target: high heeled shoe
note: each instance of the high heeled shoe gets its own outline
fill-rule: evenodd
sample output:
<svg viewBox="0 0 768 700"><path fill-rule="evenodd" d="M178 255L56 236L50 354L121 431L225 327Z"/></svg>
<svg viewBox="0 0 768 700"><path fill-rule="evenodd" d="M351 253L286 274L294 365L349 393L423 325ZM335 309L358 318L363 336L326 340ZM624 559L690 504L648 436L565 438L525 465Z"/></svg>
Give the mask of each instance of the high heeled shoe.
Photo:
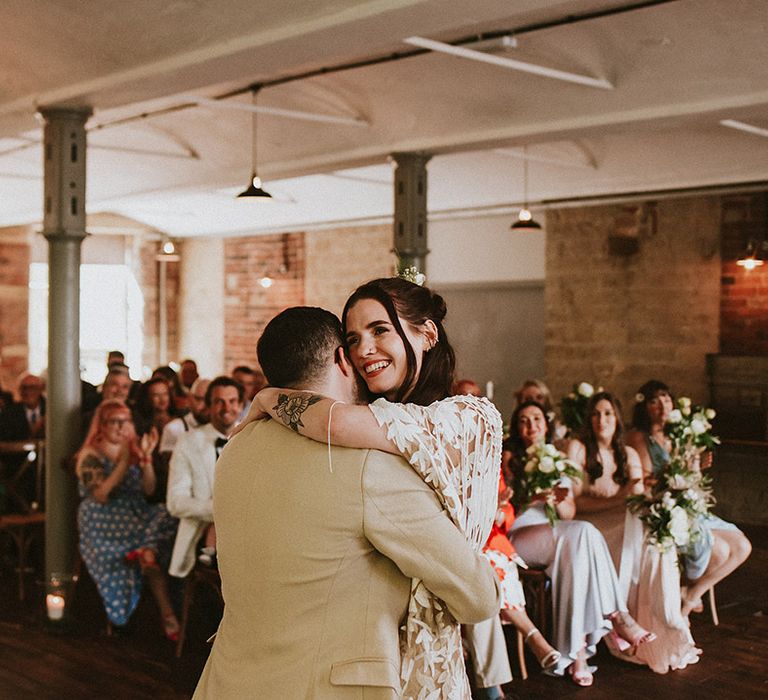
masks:
<svg viewBox="0 0 768 700"><path fill-rule="evenodd" d="M588 670L588 665L585 669L579 670L575 669L577 662L573 662L567 669L568 673L575 684L581 687L587 687L592 686L594 679L592 672Z"/></svg>
<svg viewBox="0 0 768 700"><path fill-rule="evenodd" d="M643 644L655 641L657 637L655 633L646 630L642 627L626 612L616 612L609 616L609 619L613 625L613 634L609 635L611 640L615 643L619 651L634 656L639 646Z"/></svg>
<svg viewBox="0 0 768 700"><path fill-rule="evenodd" d="M533 653L542 669L547 670L554 668L558 663L561 658L561 653L550 646L550 650L540 657L529 641L537 632L546 641L539 629L534 627L524 636L524 641L529 647Z"/></svg>
<svg viewBox="0 0 768 700"><path fill-rule="evenodd" d="M170 641L174 642L178 641L180 632L180 625L174 613L165 614L162 619L164 636Z"/></svg>

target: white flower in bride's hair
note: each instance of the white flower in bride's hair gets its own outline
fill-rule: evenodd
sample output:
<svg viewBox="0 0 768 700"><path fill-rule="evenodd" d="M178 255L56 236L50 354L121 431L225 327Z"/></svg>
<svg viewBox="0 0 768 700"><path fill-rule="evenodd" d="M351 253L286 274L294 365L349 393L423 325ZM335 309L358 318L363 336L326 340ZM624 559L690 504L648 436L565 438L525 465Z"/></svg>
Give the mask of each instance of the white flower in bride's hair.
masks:
<svg viewBox="0 0 768 700"><path fill-rule="evenodd" d="M412 283L422 287L426 279L425 275L419 271L417 267L413 266L403 268L399 271L397 276Z"/></svg>
<svg viewBox="0 0 768 700"><path fill-rule="evenodd" d="M543 473L548 474L554 472L556 468L555 462L552 457L548 456L544 456L539 463L539 470Z"/></svg>
<svg viewBox="0 0 768 700"><path fill-rule="evenodd" d="M676 505L670 512L669 531L676 545L681 546L688 544L690 537L690 533L688 517L684 509Z"/></svg>
<svg viewBox="0 0 768 700"><path fill-rule="evenodd" d="M679 409L675 409L670 412L667 422L675 424L681 422L682 418L682 414Z"/></svg>
<svg viewBox="0 0 768 700"><path fill-rule="evenodd" d="M592 385L586 382L583 382L578 385L577 390L580 395L586 398L591 397L594 393L594 389Z"/></svg>

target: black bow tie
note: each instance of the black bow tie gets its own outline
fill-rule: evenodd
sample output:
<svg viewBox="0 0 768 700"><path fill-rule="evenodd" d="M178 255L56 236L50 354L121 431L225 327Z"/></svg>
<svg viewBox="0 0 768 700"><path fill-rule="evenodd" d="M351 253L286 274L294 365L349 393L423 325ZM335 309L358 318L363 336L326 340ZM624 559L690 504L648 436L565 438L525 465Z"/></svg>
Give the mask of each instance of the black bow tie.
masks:
<svg viewBox="0 0 768 700"><path fill-rule="evenodd" d="M217 457L220 455L223 448L227 443L228 439L219 437L215 441L215 448Z"/></svg>

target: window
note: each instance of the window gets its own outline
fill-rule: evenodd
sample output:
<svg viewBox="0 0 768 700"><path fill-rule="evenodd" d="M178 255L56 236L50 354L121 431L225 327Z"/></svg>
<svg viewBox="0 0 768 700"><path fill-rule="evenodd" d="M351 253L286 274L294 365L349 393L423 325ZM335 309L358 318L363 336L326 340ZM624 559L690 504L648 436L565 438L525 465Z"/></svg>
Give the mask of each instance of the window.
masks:
<svg viewBox="0 0 768 700"><path fill-rule="evenodd" d="M87 381L99 385L106 375L106 358L109 350L117 349L124 351L132 378L139 379L141 375L143 342L143 297L137 281L127 266L110 264L86 264L80 266L80 355L81 377ZM32 263L30 267L29 288L29 368L32 373L39 373L48 366L48 263Z"/></svg>

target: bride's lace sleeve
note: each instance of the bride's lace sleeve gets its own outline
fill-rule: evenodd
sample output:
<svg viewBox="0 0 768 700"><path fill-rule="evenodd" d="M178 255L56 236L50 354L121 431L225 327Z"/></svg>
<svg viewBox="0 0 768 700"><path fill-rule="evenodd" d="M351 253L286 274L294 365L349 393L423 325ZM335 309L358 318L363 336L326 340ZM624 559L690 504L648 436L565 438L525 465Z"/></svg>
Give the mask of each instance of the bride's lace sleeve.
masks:
<svg viewBox="0 0 768 700"><path fill-rule="evenodd" d="M468 396L454 396L426 406L392 403L380 398L369 406L378 423L386 428L388 438L393 441L410 464L435 491L454 522L477 549L481 548L487 540L496 511L498 483L501 455L502 420L498 410L487 399Z"/></svg>

